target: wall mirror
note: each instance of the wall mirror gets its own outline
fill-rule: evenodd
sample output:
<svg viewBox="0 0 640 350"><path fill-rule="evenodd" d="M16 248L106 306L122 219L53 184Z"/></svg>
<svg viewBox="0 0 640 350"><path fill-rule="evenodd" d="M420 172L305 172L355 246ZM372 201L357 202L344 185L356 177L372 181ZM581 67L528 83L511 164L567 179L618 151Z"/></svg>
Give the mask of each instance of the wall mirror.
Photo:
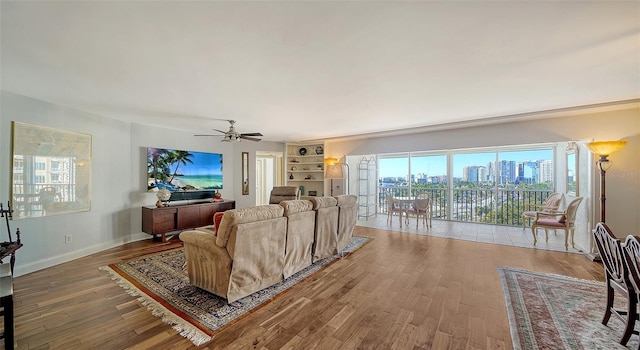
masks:
<svg viewBox="0 0 640 350"><path fill-rule="evenodd" d="M242 157L241 161L242 167L242 194L245 195L249 195L249 153L247 152L242 152Z"/></svg>
<svg viewBox="0 0 640 350"><path fill-rule="evenodd" d="M42 217L90 210L91 176L91 153L92 135L17 122L13 122L13 127L11 193L12 207L14 211L14 218Z"/></svg>
<svg viewBox="0 0 640 350"><path fill-rule="evenodd" d="M567 147L566 152L566 193L575 196L579 196L578 176L579 172L578 171L579 167L578 162L578 148L576 142L570 142Z"/></svg>

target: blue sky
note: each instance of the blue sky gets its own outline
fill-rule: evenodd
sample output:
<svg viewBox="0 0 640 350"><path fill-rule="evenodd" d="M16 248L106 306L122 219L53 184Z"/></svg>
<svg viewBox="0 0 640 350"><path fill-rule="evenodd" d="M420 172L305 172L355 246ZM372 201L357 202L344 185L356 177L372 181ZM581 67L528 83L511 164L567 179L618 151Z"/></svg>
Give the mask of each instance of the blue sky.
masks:
<svg viewBox="0 0 640 350"><path fill-rule="evenodd" d="M220 154L197 152L190 151L194 156L191 158L194 164L187 164L186 166L180 163L179 173L186 175L201 175L222 174L221 169L222 165L221 161L222 155Z"/></svg>
<svg viewBox="0 0 640 350"><path fill-rule="evenodd" d="M426 173L430 176L446 175L446 155L436 155L434 156L412 157L412 172L414 175L420 173ZM454 177L462 177L462 171L463 167L473 165L486 166L487 163L494 161L496 157L495 152L477 152L479 153L457 154L453 155L454 162L453 167ZM405 177L408 167L408 158L391 158L385 159L381 158L379 161L379 177ZM500 160L511 160L516 161L516 163L528 160L552 160L552 149L546 150L524 151L503 151L499 153Z"/></svg>

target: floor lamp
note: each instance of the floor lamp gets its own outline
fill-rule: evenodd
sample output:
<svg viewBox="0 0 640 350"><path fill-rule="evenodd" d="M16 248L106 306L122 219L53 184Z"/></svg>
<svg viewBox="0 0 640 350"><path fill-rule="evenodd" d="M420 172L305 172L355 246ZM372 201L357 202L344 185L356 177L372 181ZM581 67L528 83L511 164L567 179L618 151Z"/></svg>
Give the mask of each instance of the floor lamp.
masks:
<svg viewBox="0 0 640 350"><path fill-rule="evenodd" d="M599 157L596 163L597 166L600 171L600 204L601 214L600 221L604 223L606 219L606 171L611 167L612 163L608 158L608 156L620 150L626 145L627 141L598 141L596 142L590 142L588 145L590 151Z"/></svg>
<svg viewBox="0 0 640 350"><path fill-rule="evenodd" d="M330 183L331 190L330 192L332 197L334 195L333 190L334 188L333 183L334 179L341 179L348 178L349 169L347 164L341 163L335 163L327 165L326 174L325 177L331 180ZM347 194L344 189L340 194Z"/></svg>
<svg viewBox="0 0 640 350"><path fill-rule="evenodd" d="M627 141L598 141L594 142L590 142L588 146L591 152L598 156L600 158L595 162L600 172L600 207L601 213L599 221L605 223L606 217L606 171L612 166L612 162L607 158L612 154L620 150L626 145ZM594 261L600 261L600 255L592 248L593 254L589 257Z"/></svg>

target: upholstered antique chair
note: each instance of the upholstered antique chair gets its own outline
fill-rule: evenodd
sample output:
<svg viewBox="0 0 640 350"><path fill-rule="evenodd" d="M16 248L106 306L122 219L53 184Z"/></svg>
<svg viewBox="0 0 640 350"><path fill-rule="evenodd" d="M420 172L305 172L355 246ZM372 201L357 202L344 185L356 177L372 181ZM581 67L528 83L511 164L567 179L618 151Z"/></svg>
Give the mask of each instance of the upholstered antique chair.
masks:
<svg viewBox="0 0 640 350"><path fill-rule="evenodd" d="M278 204L284 208L284 216L287 217L287 226L286 247L283 274L285 279L289 277L312 264L312 250L314 241L315 227L315 217L316 213L313 209L313 204L307 200L284 200Z"/></svg>
<svg viewBox="0 0 640 350"><path fill-rule="evenodd" d="M338 242L337 232L338 226L339 209L337 206L337 200L333 197L318 197L310 199L316 212L314 244L313 251L313 262L338 254L337 246Z"/></svg>
<svg viewBox="0 0 640 350"><path fill-rule="evenodd" d="M352 240L354 230L356 225L358 213L357 195L346 194L344 195L340 195L333 197L337 199L337 204L339 211L338 220L337 243L337 251L340 252L350 244Z"/></svg>
<svg viewBox="0 0 640 350"><path fill-rule="evenodd" d="M423 192L416 195L415 201L410 208L406 210L406 219L408 225L409 217L412 214L416 216L416 228L418 228L421 215L423 219L423 226L431 227L432 205L431 199L429 194Z"/></svg>
<svg viewBox="0 0 640 350"><path fill-rule="evenodd" d="M394 213L398 213L399 217L400 227L402 227L402 221L405 211L405 210L402 206L402 204L389 193L386 194L387 205L387 209L388 215L387 220L387 224L390 224L392 220L393 216Z"/></svg>
<svg viewBox="0 0 640 350"><path fill-rule="evenodd" d="M568 236L571 235L571 242L573 247L575 247L574 242L574 228L577 210L584 197L577 197L569 203L564 211L555 211L537 212L531 227L534 241L534 246L537 242L537 229L542 227L545 231L546 241L548 241L548 230L557 230L561 229L565 231L565 249L568 250Z"/></svg>
<svg viewBox="0 0 640 350"><path fill-rule="evenodd" d="M623 248L621 242L604 223L597 223L593 233L595 243L603 263L605 275L607 295L606 307L602 322L603 325L607 325L611 315L615 315L626 325L619 344L626 345L633 332L636 319L638 318L637 311L638 296L636 291L633 287L629 277L628 263L625 263L625 259L624 255L632 252L635 259L638 247L637 242L631 243L632 246ZM616 292L627 299L627 310L615 309L614 302ZM637 262L632 264L637 270Z"/></svg>
<svg viewBox="0 0 640 350"><path fill-rule="evenodd" d="M523 229L526 228L526 223L532 219L536 217L536 213L541 212L539 213L552 212L557 211L563 199L564 195L560 193L553 193L541 204L529 204L525 205L525 210L522 215L523 225Z"/></svg>
<svg viewBox="0 0 640 350"><path fill-rule="evenodd" d="M270 194L269 204L278 204L284 200L295 200L300 199L299 191L298 187L294 186L279 186L273 188Z"/></svg>

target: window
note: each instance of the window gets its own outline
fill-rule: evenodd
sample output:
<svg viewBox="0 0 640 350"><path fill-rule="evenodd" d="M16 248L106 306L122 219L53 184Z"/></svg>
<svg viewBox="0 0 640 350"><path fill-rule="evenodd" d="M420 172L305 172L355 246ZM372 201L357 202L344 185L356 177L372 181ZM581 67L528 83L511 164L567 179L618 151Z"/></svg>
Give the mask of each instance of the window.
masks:
<svg viewBox="0 0 640 350"><path fill-rule="evenodd" d="M35 170L45 170L46 166L44 162L36 162L35 165Z"/></svg>
<svg viewBox="0 0 640 350"><path fill-rule="evenodd" d="M519 147L499 147L488 149L450 151L445 154L441 152L418 152L378 155L380 208L387 208L383 202L387 192L395 197L412 198L419 192L429 192L433 200L433 215L438 218L474 222L481 222L510 225L521 225L521 214L526 205L538 203L554 191L554 177L553 148L550 144Z"/></svg>

